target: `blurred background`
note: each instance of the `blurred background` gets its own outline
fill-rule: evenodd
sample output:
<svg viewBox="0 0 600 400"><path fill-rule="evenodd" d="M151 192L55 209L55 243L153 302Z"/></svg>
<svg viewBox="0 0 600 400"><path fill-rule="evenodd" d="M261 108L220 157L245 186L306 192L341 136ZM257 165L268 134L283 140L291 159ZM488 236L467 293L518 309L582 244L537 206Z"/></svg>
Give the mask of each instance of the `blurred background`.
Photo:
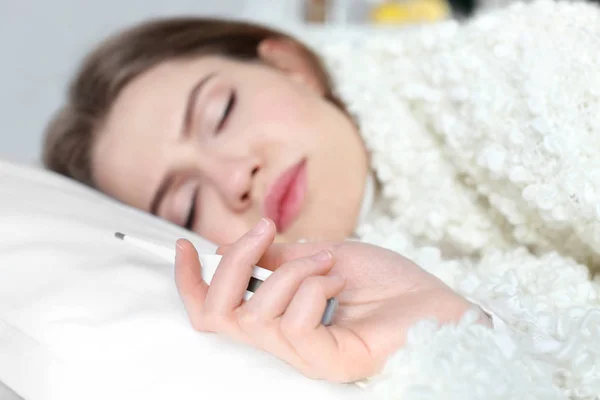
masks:
<svg viewBox="0 0 600 400"><path fill-rule="evenodd" d="M466 18L475 10L501 5L510 0L471 0L401 0L393 1L371 0L123 0L84 1L80 0L0 0L0 48L2 52L0 68L0 114L3 124L0 133L0 158L27 163L36 162L40 151L44 125L62 100L67 82L81 58L92 46L107 35L125 26L151 17L186 14L202 15L251 20L286 30L298 25L339 25L368 26L391 25L400 28L409 24L434 22L447 18Z"/></svg>

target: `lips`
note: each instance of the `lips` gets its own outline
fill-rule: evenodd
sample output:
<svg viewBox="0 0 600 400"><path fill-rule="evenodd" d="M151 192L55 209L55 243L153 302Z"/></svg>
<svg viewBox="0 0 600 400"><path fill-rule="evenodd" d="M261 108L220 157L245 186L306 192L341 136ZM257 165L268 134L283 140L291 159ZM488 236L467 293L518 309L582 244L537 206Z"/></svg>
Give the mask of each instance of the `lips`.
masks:
<svg viewBox="0 0 600 400"><path fill-rule="evenodd" d="M266 217L270 218L275 224L279 233L284 233L296 219L301 210L303 204L307 186L306 169L306 160L305 158L282 173L276 181L269 187L264 203L264 210Z"/></svg>

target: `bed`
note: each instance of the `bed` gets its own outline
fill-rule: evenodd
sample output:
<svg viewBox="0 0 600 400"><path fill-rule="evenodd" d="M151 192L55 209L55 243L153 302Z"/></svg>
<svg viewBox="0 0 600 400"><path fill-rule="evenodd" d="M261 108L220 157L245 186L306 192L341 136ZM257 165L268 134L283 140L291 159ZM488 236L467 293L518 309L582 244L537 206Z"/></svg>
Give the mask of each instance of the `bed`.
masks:
<svg viewBox="0 0 600 400"><path fill-rule="evenodd" d="M123 205L78 183L39 168L0 160L0 333L0 381L25 400L132 398L158 399L175 398L182 400L198 398L199 393L216 397L247 396L256 391L262 399L296 398L331 399L358 399L363 393L354 385L335 385L306 379L290 367L271 356L214 335L198 333L191 328L172 279L172 265L114 238L114 231L120 231L172 247L178 237L187 237L202 251L214 251L215 246L198 236L148 214ZM13 396L6 387L2 396Z"/></svg>

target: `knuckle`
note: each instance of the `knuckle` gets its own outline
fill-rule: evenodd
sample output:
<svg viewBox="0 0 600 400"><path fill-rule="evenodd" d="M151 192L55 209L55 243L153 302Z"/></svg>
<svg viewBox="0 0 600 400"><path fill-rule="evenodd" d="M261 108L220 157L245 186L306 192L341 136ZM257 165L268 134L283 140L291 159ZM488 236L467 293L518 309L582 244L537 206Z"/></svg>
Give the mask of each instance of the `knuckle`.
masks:
<svg viewBox="0 0 600 400"><path fill-rule="evenodd" d="M246 331L255 331L261 327L265 323L261 317L257 312L249 310L241 314L238 319L238 322L242 329Z"/></svg>
<svg viewBox="0 0 600 400"><path fill-rule="evenodd" d="M303 327L299 320L295 319L285 318L281 321L280 328L282 334L286 337L291 339L298 338L302 336L302 329Z"/></svg>
<svg viewBox="0 0 600 400"><path fill-rule="evenodd" d="M323 286L320 277L312 276L307 278L306 279L302 285L302 290L306 292L307 292L308 295L317 295L317 294L322 292L323 290Z"/></svg>

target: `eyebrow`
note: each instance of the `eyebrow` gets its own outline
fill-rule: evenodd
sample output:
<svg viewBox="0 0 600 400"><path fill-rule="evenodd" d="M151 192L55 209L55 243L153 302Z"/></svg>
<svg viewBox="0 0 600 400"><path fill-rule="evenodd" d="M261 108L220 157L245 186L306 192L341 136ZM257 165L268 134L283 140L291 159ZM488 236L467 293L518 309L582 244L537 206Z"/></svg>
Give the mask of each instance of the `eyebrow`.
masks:
<svg viewBox="0 0 600 400"><path fill-rule="evenodd" d="M190 91L188 95L183 121L181 133L183 136L189 133L192 117L192 113L195 107L196 102L198 95L207 82L211 80L215 75L215 73L211 73L206 76L195 84Z"/></svg>
<svg viewBox="0 0 600 400"><path fill-rule="evenodd" d="M211 73L206 76L195 84L190 91L187 97L186 105L183 120L180 136L189 136L192 114L195 107L197 96L208 81L215 76L215 73ZM158 215L158 210L163 199L175 180L177 173L176 171L170 173L163 179L155 193L150 205L150 212L155 215Z"/></svg>

